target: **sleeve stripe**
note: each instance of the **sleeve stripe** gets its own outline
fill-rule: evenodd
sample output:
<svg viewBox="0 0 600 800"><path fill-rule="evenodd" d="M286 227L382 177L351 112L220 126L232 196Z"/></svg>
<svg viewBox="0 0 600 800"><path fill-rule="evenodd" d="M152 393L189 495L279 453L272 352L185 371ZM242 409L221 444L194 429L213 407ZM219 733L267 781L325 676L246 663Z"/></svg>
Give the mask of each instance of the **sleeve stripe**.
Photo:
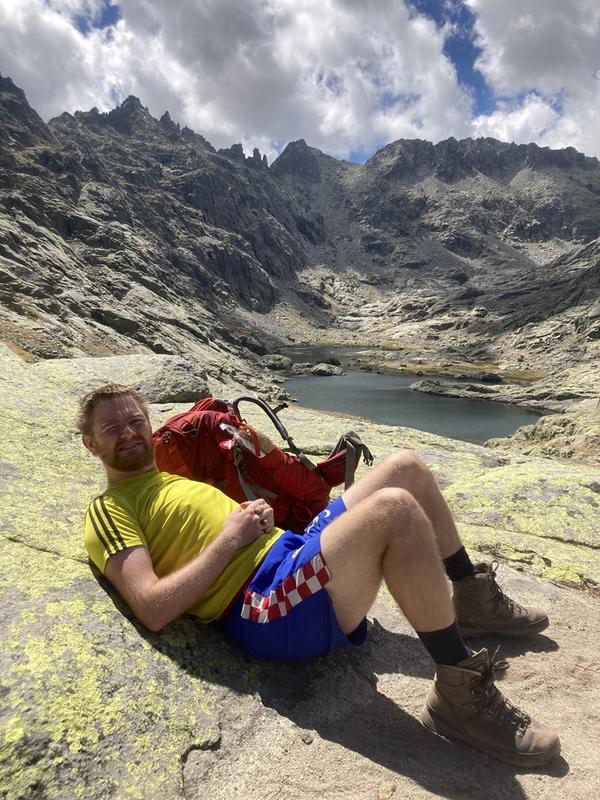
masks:
<svg viewBox="0 0 600 800"><path fill-rule="evenodd" d="M120 549L125 549L127 546L124 540L122 535L115 524L107 509L104 498L102 496L98 498L105 516L111 527L120 545Z"/></svg>
<svg viewBox="0 0 600 800"><path fill-rule="evenodd" d="M91 505L88 512L90 521L99 540L104 548L110 555L114 555L116 551L115 550L114 545L109 544L101 532L95 517L94 511Z"/></svg>
<svg viewBox="0 0 600 800"><path fill-rule="evenodd" d="M97 525L94 525L99 536L99 527L101 526L106 539L111 546L106 549L114 555L118 550L116 541L107 526L106 522L102 517L100 512L99 497L93 503L94 514L95 514Z"/></svg>
<svg viewBox="0 0 600 800"><path fill-rule="evenodd" d="M104 535L105 540L109 541L110 547L106 549L114 555L121 550L126 549L126 545L120 534L116 530L114 523L106 511L105 512L112 529L110 529L106 519L102 513L103 498L99 497L93 503L93 508L97 525L94 526L99 536L99 527L101 527ZM116 531L117 536L114 535Z"/></svg>

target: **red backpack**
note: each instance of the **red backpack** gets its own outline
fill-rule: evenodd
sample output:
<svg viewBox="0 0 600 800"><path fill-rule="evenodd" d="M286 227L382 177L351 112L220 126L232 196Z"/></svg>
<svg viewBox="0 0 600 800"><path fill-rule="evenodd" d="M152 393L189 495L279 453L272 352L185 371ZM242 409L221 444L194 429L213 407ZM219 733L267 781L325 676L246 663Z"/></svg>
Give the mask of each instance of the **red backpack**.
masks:
<svg viewBox="0 0 600 800"><path fill-rule="evenodd" d="M251 397L240 397L231 402L210 398L198 401L190 410L175 415L153 433L156 462L160 470L214 485L236 501L241 502L262 497L274 508L275 525L300 531L328 504L331 488L345 482L346 489L352 483L361 455L368 466L374 461L371 453L354 432L350 431L342 435L327 459L315 465L298 449L277 415L286 403L273 409L262 401ZM241 401L253 402L265 411L293 454L287 453L276 447L265 455L260 448L259 434L242 419L238 408Z"/></svg>

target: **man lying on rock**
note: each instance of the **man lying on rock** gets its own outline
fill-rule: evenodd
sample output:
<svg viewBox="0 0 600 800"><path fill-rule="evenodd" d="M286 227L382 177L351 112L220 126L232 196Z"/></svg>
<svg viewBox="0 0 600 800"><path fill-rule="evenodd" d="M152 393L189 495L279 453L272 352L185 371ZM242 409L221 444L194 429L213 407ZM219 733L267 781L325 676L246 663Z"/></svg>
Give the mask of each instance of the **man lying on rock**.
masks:
<svg viewBox="0 0 600 800"><path fill-rule="evenodd" d="M445 736L463 741L494 757L517 766L542 766L560 752L559 737L511 704L495 686L491 660L486 649L473 653L465 644L461 635L497 634L530 635L546 629L549 620L543 610L523 608L498 589L494 568L483 563L474 566L462 545L452 517L432 474L412 451L400 451L381 462L318 515L301 535L273 527L273 512L264 499L238 504L212 486L158 471L155 464L148 410L143 398L132 389L111 385L94 391L82 399L77 423L86 448L103 461L109 487L90 504L86 517L85 541L88 553L144 626L156 632L186 611L206 623L222 619L227 636L255 658L294 660L325 655L337 647L358 647L366 640L366 617L383 580L435 663L435 677L420 718L427 728ZM447 575L453 583L451 599Z"/></svg>

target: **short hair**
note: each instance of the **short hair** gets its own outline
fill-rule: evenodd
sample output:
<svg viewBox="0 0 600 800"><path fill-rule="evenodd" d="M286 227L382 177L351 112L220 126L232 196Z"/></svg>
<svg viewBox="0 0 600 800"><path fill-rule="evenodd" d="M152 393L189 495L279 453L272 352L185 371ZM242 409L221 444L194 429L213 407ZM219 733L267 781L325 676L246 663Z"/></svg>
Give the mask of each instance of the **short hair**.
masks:
<svg viewBox="0 0 600 800"><path fill-rule="evenodd" d="M132 397L138 404L147 418L149 418L149 412L146 400L135 388L116 384L107 384L86 394L79 402L79 408L76 417L76 424L79 431L82 435L91 435L93 413L96 407L101 401L121 397Z"/></svg>

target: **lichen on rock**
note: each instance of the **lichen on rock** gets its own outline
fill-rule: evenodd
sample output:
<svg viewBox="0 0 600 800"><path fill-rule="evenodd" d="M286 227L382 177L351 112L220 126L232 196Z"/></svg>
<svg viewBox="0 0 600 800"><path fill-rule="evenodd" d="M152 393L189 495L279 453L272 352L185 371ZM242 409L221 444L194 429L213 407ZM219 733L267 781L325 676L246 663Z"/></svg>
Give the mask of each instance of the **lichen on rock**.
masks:
<svg viewBox="0 0 600 800"><path fill-rule="evenodd" d="M388 630L376 626L364 653L292 668L252 662L233 650L218 633L183 617L160 634L144 632L108 585L90 570L82 543L83 513L88 502L103 486L102 470L81 445L73 421L78 394L97 380L130 382L135 366L119 359L76 359L66 364L26 365L12 352L0 346L0 440L6 443L0 464L0 699L0 783L11 800L40 797L52 800L81 797L158 799L195 797L209 785L216 798L230 796L232 773L240 786L261 775L260 758L250 745L256 732L268 727L269 748L289 750L282 770L298 759L286 741L299 728L318 731L312 744L317 760L321 751L327 737L341 740L366 713L377 727L390 709L366 673L394 673L404 703L421 702L423 669L430 669L407 625L384 590L373 611ZM323 454L344 428L356 429L379 459L399 445L414 448L431 466L444 489L470 550L501 558L549 580L578 586L600 584L600 477L593 468L501 452L416 431L292 407L283 416L299 445ZM437 746L408 727L405 744L413 759ZM170 403L150 406L154 425L189 405ZM341 751L347 776L360 756L349 742ZM461 753L454 750L445 779L450 780ZM265 419L249 408L249 422L262 425ZM524 588L531 593L547 591L531 580Z"/></svg>

